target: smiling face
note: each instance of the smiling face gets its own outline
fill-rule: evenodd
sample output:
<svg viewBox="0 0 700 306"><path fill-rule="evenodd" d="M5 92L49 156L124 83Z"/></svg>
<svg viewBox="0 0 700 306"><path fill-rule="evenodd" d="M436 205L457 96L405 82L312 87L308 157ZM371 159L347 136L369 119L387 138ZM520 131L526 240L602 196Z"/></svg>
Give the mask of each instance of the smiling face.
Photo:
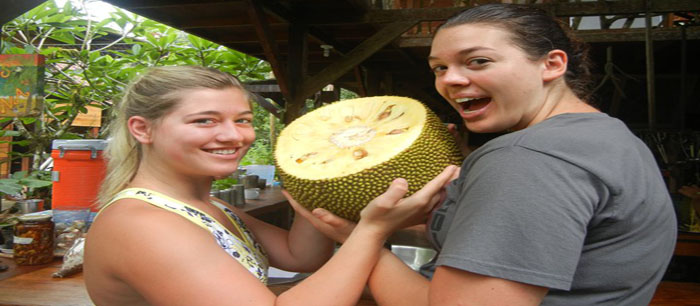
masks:
<svg viewBox="0 0 700 306"><path fill-rule="evenodd" d="M524 52L513 44L507 31L492 25L475 23L459 25L440 29L434 37L428 62L435 75L435 85L437 90L459 113L469 130L482 133L503 131L507 129L521 129L534 124L534 120L543 109L546 94L542 74L544 67L543 61L531 61Z"/></svg>
<svg viewBox="0 0 700 306"><path fill-rule="evenodd" d="M188 175L214 177L228 175L236 170L241 160L255 139L255 134L252 123L253 115L249 102L243 92L239 89L231 87L224 89L197 89L184 91L178 104L173 110L154 125L151 131L150 161L154 160L165 168Z"/></svg>

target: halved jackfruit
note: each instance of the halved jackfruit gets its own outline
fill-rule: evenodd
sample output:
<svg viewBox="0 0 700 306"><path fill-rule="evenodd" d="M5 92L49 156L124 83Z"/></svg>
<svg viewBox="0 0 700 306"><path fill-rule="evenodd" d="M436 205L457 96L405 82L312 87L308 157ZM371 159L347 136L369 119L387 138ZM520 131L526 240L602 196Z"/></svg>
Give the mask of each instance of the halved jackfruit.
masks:
<svg viewBox="0 0 700 306"><path fill-rule="evenodd" d="M359 212L374 198L384 192L395 178L406 178L409 184L409 195L418 190L450 164L460 164L463 158L452 136L437 116L420 102L410 98L391 96L378 96L339 101L314 110L295 120L280 133L275 150L275 158L285 189L300 203L309 209L322 207L344 218L356 221L359 217Z"/></svg>

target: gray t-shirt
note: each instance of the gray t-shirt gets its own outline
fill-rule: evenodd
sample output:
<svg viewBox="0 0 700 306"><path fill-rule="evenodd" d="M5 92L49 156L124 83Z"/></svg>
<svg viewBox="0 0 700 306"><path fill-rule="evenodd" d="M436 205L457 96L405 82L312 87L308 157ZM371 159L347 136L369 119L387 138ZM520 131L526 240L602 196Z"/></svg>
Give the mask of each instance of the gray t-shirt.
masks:
<svg viewBox="0 0 700 306"><path fill-rule="evenodd" d="M429 236L440 252L435 264L486 275L551 288L542 305L645 305L649 303L673 253L677 228L672 202L654 158L645 144L629 131L623 123L602 113L560 114L529 128L496 138L469 155L462 167L460 177L449 186L447 200L434 213L429 224Z"/></svg>

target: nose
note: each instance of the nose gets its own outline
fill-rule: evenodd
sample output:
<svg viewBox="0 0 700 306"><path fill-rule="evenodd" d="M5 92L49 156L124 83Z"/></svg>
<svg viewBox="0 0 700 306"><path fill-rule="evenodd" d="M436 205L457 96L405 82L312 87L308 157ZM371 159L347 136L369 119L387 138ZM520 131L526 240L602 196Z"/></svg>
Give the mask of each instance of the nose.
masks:
<svg viewBox="0 0 700 306"><path fill-rule="evenodd" d="M225 124L221 124L218 129L216 136L216 140L220 142L232 142L239 143L244 140L244 136L243 132L240 127L232 122L226 122Z"/></svg>
<svg viewBox="0 0 700 306"><path fill-rule="evenodd" d="M461 69L457 67L448 67L443 74L439 76L436 80L438 82L448 86L466 86L470 84L470 80L467 73Z"/></svg>

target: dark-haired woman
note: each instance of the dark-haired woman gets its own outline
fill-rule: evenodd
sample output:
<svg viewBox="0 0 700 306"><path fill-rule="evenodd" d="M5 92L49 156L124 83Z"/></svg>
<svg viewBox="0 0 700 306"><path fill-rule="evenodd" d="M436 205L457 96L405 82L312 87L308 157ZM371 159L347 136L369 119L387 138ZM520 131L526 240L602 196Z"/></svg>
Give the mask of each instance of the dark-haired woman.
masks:
<svg viewBox="0 0 700 306"><path fill-rule="evenodd" d="M633 135L622 122L603 113L587 103L589 70L585 49L570 36L562 25L542 11L528 6L493 4L471 8L448 20L436 33L428 60L435 77L435 88L460 115L469 131L477 133L512 131L487 143L470 154L462 166L460 176L448 188L448 199L435 211L428 225L428 235L439 252L428 280L413 272L389 252L384 252L370 279L371 291L380 305L643 305L649 303L673 253L677 228L671 201L653 156L643 142ZM340 241L348 224L324 211L314 211L316 227Z"/></svg>

